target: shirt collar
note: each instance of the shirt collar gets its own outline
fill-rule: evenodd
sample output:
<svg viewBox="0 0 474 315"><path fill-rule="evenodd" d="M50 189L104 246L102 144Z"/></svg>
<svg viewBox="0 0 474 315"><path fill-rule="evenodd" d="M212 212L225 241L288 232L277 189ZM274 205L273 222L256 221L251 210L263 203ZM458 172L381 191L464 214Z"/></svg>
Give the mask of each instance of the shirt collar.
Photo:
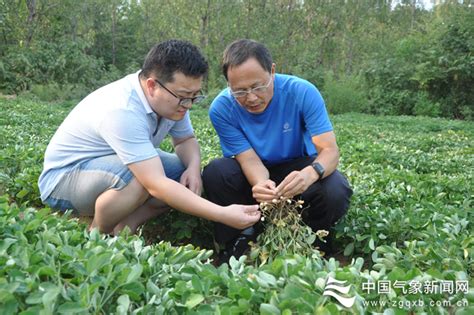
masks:
<svg viewBox="0 0 474 315"><path fill-rule="evenodd" d="M140 70L133 75L132 83L135 90L140 100L143 105L146 112L148 114L154 113L146 98L140 83L140 79L139 74L142 71Z"/></svg>

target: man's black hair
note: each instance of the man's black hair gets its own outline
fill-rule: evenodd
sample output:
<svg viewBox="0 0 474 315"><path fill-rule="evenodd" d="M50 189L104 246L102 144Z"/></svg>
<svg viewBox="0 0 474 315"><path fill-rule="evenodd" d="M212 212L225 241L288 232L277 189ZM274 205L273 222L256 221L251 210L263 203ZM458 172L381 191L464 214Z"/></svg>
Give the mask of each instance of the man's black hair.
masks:
<svg viewBox="0 0 474 315"><path fill-rule="evenodd" d="M263 69L271 73L272 65L272 57L268 49L262 44L253 40L247 39L241 39L235 41L228 45L223 54L222 70L226 80L228 79L227 75L229 68L241 65L241 64L251 58L255 58L259 63Z"/></svg>
<svg viewBox="0 0 474 315"><path fill-rule="evenodd" d="M180 72L186 76L197 78L206 75L208 70L208 64L198 48L189 42L181 40L172 39L156 44L148 53L146 57L141 71L140 76L144 78L149 78L153 73L163 84L174 81L174 72Z"/></svg>

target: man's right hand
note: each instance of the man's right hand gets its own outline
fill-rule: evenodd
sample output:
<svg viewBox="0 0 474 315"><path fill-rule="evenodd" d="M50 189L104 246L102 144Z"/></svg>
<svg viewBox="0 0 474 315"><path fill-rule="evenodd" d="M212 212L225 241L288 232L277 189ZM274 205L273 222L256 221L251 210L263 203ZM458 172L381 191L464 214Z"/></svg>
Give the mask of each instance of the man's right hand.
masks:
<svg viewBox="0 0 474 315"><path fill-rule="evenodd" d="M261 213L258 209L259 209L258 205L249 205L251 206L233 204L229 206L224 207L219 222L237 229L242 230L255 224L260 219Z"/></svg>
<svg viewBox="0 0 474 315"><path fill-rule="evenodd" d="M258 183L252 187L252 192L254 200L255 199L259 202L270 202L274 199L278 199L279 197L275 182L269 179L263 181Z"/></svg>

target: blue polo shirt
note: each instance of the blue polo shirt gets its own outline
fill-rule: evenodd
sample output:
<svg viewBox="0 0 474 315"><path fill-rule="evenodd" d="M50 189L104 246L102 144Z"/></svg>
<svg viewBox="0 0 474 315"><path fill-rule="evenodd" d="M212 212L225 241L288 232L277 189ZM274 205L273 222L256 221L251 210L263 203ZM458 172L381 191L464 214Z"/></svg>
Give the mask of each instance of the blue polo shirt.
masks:
<svg viewBox="0 0 474 315"><path fill-rule="evenodd" d="M333 130L321 95L315 86L306 80L291 75L276 74L274 82L274 95L266 109L260 114L251 113L241 106L230 93L229 88L224 89L212 102L209 113L211 121L219 137L223 155L227 157L232 157L253 148L264 164L269 165L275 165L293 159L305 156L317 154L316 149L311 140L312 136L319 135Z"/></svg>

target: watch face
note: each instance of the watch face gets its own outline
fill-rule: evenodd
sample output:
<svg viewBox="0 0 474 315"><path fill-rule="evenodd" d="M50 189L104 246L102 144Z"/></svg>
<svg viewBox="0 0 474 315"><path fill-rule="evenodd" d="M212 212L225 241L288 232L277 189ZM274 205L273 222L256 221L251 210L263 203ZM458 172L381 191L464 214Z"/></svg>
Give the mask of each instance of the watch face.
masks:
<svg viewBox="0 0 474 315"><path fill-rule="evenodd" d="M316 171L320 177L322 177L324 173L324 169L321 164L317 163L312 164L313 167Z"/></svg>

